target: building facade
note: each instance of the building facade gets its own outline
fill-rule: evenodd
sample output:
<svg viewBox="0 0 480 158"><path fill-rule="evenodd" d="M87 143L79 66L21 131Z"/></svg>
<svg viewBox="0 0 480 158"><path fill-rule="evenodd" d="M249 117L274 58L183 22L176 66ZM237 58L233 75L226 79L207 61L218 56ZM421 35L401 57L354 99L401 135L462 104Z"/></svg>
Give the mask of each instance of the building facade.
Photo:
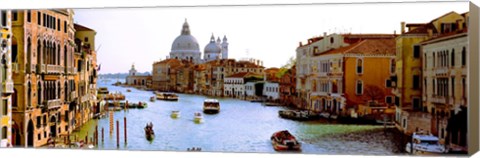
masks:
<svg viewBox="0 0 480 158"><path fill-rule="evenodd" d="M73 100L69 95L73 88L73 80L69 80L74 73L73 55L75 46L74 41L73 10L67 9L54 9L52 10L25 10L15 12L12 21L12 29L13 33L12 42L12 65L14 88L12 98L13 120L12 135L16 139L12 141L15 146L24 146L37 147L47 143L47 138L52 138L64 133L71 131L68 115L64 115L70 110L68 106Z"/></svg>
<svg viewBox="0 0 480 158"><path fill-rule="evenodd" d="M0 10L0 59L1 63L0 74L0 81L2 84L0 90L1 101L0 104L0 147L7 147L12 146L13 142L15 139L12 134L12 124L13 126L12 115L11 95L13 92L13 85L11 63L11 56L12 42L11 38L12 34L12 11L8 10Z"/></svg>

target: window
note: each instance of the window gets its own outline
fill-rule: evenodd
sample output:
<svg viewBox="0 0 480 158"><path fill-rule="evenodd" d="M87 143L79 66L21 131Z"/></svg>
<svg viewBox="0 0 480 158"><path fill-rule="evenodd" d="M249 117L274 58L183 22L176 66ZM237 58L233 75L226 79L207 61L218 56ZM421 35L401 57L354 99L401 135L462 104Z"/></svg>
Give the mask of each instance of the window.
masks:
<svg viewBox="0 0 480 158"><path fill-rule="evenodd" d="M41 25L41 16L40 12L37 12L37 24L40 25Z"/></svg>
<svg viewBox="0 0 480 158"><path fill-rule="evenodd" d="M45 13L41 14L43 15L43 23L42 23L45 28L46 26L47 20L46 22L47 18L47 17Z"/></svg>
<svg viewBox="0 0 480 158"><path fill-rule="evenodd" d="M7 111L8 113L8 100L7 99L3 99L3 104L1 109L2 111L2 115L6 116L7 115L8 115Z"/></svg>
<svg viewBox="0 0 480 158"><path fill-rule="evenodd" d="M433 89L433 95L436 95L437 94L436 90L436 86L435 82L436 84L435 79L432 79L432 83L433 87L432 85Z"/></svg>
<svg viewBox="0 0 480 158"><path fill-rule="evenodd" d="M414 49L413 57L417 59L420 58L420 46L416 45L415 44Z"/></svg>
<svg viewBox="0 0 480 158"><path fill-rule="evenodd" d="M454 67L455 65L455 49L452 49L450 56L451 54L451 66Z"/></svg>
<svg viewBox="0 0 480 158"><path fill-rule="evenodd" d="M462 97L465 98L466 96L466 85L465 78L462 78Z"/></svg>
<svg viewBox="0 0 480 158"><path fill-rule="evenodd" d="M88 42L88 37L85 37L84 40L84 42Z"/></svg>
<svg viewBox="0 0 480 158"><path fill-rule="evenodd" d="M18 19L18 13L19 12L15 11L10 12L12 13L12 21L17 21Z"/></svg>
<svg viewBox="0 0 480 158"><path fill-rule="evenodd" d="M398 106L400 105L400 101L399 97L395 97L395 105Z"/></svg>
<svg viewBox="0 0 480 158"><path fill-rule="evenodd" d="M395 59L391 59L391 64L390 62L391 66L390 71L392 74L395 73L396 66Z"/></svg>
<svg viewBox="0 0 480 158"><path fill-rule="evenodd" d="M413 102L412 100L413 104L413 108L417 110L421 110L421 106L422 108L421 103L421 102L420 98L413 98Z"/></svg>
<svg viewBox="0 0 480 158"><path fill-rule="evenodd" d="M413 89L420 89L420 76L418 75L414 75L413 78Z"/></svg>
<svg viewBox="0 0 480 158"><path fill-rule="evenodd" d="M334 42L334 38L332 37L330 37L330 43L333 44Z"/></svg>
<svg viewBox="0 0 480 158"><path fill-rule="evenodd" d="M67 33L67 21L64 21L64 33Z"/></svg>
<svg viewBox="0 0 480 158"><path fill-rule="evenodd" d="M4 126L2 128L2 139L7 139L7 128L8 127Z"/></svg>
<svg viewBox="0 0 480 158"><path fill-rule="evenodd" d="M6 27L7 25L7 12L5 11L1 11L1 18L0 16L1 22L1 26Z"/></svg>
<svg viewBox="0 0 480 158"><path fill-rule="evenodd" d="M363 72L363 60L361 59L357 59L357 69L356 70L357 74L362 74Z"/></svg>
<svg viewBox="0 0 480 158"><path fill-rule="evenodd" d="M318 47L316 45L313 50L313 53L318 53L319 51Z"/></svg>
<svg viewBox="0 0 480 158"><path fill-rule="evenodd" d="M358 95L362 95L363 93L363 82L360 80L358 80L356 86L356 94Z"/></svg>
<svg viewBox="0 0 480 158"><path fill-rule="evenodd" d="M56 26L56 19L57 21L56 17L52 17L53 21L52 20L53 24L52 27L55 31L57 29Z"/></svg>
<svg viewBox="0 0 480 158"><path fill-rule="evenodd" d="M61 31L61 23L60 19L57 19L57 30L60 31Z"/></svg>
<svg viewBox="0 0 480 158"><path fill-rule="evenodd" d="M385 102L389 104L393 103L393 101L392 96L386 96L385 100L387 100Z"/></svg>
<svg viewBox="0 0 480 158"><path fill-rule="evenodd" d="M451 82L452 92L452 96L455 97L455 78L453 77L451 77Z"/></svg>
<svg viewBox="0 0 480 158"><path fill-rule="evenodd" d="M31 22L31 10L27 10L27 22Z"/></svg>
<svg viewBox="0 0 480 158"><path fill-rule="evenodd" d="M392 87L391 82L392 81L387 79L386 82L386 86L387 88Z"/></svg>
<svg viewBox="0 0 480 158"><path fill-rule="evenodd" d="M464 46L462 49L462 66L466 66L466 49Z"/></svg>
<svg viewBox="0 0 480 158"><path fill-rule="evenodd" d="M38 116L36 118L36 127L39 128L41 127L41 118L42 117Z"/></svg>

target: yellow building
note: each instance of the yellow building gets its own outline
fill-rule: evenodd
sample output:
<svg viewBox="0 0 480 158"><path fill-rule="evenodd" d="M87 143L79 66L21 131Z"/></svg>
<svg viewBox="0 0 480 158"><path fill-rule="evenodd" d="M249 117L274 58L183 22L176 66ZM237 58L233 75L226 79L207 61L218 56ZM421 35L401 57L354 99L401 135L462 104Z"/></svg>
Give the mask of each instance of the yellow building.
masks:
<svg viewBox="0 0 480 158"><path fill-rule="evenodd" d="M395 94L396 114L395 118L397 128L405 133L409 134L417 130L422 129L432 132L430 124L432 117L431 115L425 115L424 112L427 112L422 97L422 89L426 87L421 84L425 82L422 75L422 58L420 42L427 40L433 37L439 36L465 26L466 25L461 24L465 21L462 15L452 12L450 12L427 23L413 24L409 24L401 23L401 35L396 40L396 50L397 54L396 59L396 72L391 78L393 88L393 93ZM406 26L409 30L404 30ZM458 23L462 25L457 25Z"/></svg>
<svg viewBox="0 0 480 158"><path fill-rule="evenodd" d="M1 97L0 106L0 147L7 147L12 145L12 141L15 139L12 135L12 116L11 95L13 92L13 85L11 67L11 48L12 42L11 37L12 33L11 29L12 23L12 12L8 10L0 10L0 59L1 61L5 60L6 61L0 69L0 80L2 84L0 90Z"/></svg>
<svg viewBox="0 0 480 158"><path fill-rule="evenodd" d="M12 29L13 33L12 42L12 67L14 86L14 92L12 95L13 122L12 129L12 135L16 139L12 141L14 146L20 146L37 147L46 144L48 139L57 137L61 134L65 134L71 131L68 116L68 105L73 101L68 96L69 92L68 81L69 76L74 74L72 61L74 45L73 38L73 10L69 9L54 9L50 10L23 10L13 12L12 23Z"/></svg>

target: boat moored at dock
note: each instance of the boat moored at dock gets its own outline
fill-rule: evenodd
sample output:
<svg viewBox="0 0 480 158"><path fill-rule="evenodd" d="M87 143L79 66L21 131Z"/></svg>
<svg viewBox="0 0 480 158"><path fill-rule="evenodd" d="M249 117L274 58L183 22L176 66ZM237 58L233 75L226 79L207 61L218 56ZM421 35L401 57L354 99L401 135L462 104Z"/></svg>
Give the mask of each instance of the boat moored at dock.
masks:
<svg viewBox="0 0 480 158"><path fill-rule="evenodd" d="M412 153L416 155L439 155L447 152L446 151L444 147L444 146L439 143L439 141L438 137L434 136L431 134L427 134L422 131L418 132L413 133L412 138L412 142L407 143L405 149L408 153Z"/></svg>
<svg viewBox="0 0 480 158"><path fill-rule="evenodd" d="M271 141L273 148L277 151L282 151L291 150L296 151L301 150L301 145L291 133L287 130L282 130L284 131L279 131L274 133L271 137Z"/></svg>
<svg viewBox="0 0 480 158"><path fill-rule="evenodd" d="M156 98L159 100L174 101L178 101L179 98L177 94L173 93L161 92L156 92L155 95L156 93Z"/></svg>

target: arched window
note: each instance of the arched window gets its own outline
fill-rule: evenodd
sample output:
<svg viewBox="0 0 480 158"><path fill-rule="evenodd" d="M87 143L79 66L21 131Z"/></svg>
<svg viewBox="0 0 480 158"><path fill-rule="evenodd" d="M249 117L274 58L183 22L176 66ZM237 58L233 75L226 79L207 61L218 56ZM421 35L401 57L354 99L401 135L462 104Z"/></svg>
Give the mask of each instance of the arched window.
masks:
<svg viewBox="0 0 480 158"><path fill-rule="evenodd" d="M4 126L2 128L2 139L7 139L7 128L8 127Z"/></svg>
<svg viewBox="0 0 480 158"><path fill-rule="evenodd" d="M41 105L42 104L41 100L42 102L42 96L41 98L42 94L42 86L40 81L38 81L37 88L37 105Z"/></svg>
<svg viewBox="0 0 480 158"><path fill-rule="evenodd" d="M451 67L454 67L455 65L455 49L452 49L451 54Z"/></svg>
<svg viewBox="0 0 480 158"><path fill-rule="evenodd" d="M42 44L40 40L38 40L37 43L37 64L41 64L41 60L42 56L41 57L42 48Z"/></svg>
<svg viewBox="0 0 480 158"><path fill-rule="evenodd" d="M28 82L27 89L27 106L30 107L31 105L31 95L32 89L31 88L31 84L32 83Z"/></svg>
<svg viewBox="0 0 480 158"><path fill-rule="evenodd" d="M27 65L27 73L31 73L31 54L32 56L31 51L32 53L31 48L32 50L31 45L31 40L29 37L27 40L27 49L26 47L27 51L27 63L26 61Z"/></svg>
<svg viewBox="0 0 480 158"><path fill-rule="evenodd" d="M57 99L61 99L61 92L62 90L60 82L58 82L57 87L58 85L57 89L58 91L57 95Z"/></svg>
<svg viewBox="0 0 480 158"><path fill-rule="evenodd" d="M466 48L464 46L462 49L462 59L461 57L462 61L462 66L466 66L466 61L467 63L466 58L466 54L467 56L466 52Z"/></svg>
<svg viewBox="0 0 480 158"><path fill-rule="evenodd" d="M396 67L394 66L396 66L395 59L391 59L391 62L390 60L391 63L390 62L391 65L391 66L390 70L392 74L396 72L395 71Z"/></svg>
<svg viewBox="0 0 480 158"><path fill-rule="evenodd" d="M361 59L357 59L357 70L356 68L357 72L356 70L357 74L362 74L363 72L363 60Z"/></svg>
<svg viewBox="0 0 480 158"><path fill-rule="evenodd" d="M65 91L64 94L64 100L66 100L70 101L68 98L69 90L68 86L67 81L65 81L64 86Z"/></svg>
<svg viewBox="0 0 480 158"><path fill-rule="evenodd" d="M433 67L437 66L436 65L436 56L434 51L433 54L433 58L432 59L433 63Z"/></svg>
<svg viewBox="0 0 480 158"><path fill-rule="evenodd" d="M17 99L18 95L17 97L18 94L16 88L13 89L12 100L12 107L18 107L18 103Z"/></svg>
<svg viewBox="0 0 480 158"><path fill-rule="evenodd" d="M362 95L363 93L363 81L359 80L357 80L356 85L356 94L358 95Z"/></svg>

